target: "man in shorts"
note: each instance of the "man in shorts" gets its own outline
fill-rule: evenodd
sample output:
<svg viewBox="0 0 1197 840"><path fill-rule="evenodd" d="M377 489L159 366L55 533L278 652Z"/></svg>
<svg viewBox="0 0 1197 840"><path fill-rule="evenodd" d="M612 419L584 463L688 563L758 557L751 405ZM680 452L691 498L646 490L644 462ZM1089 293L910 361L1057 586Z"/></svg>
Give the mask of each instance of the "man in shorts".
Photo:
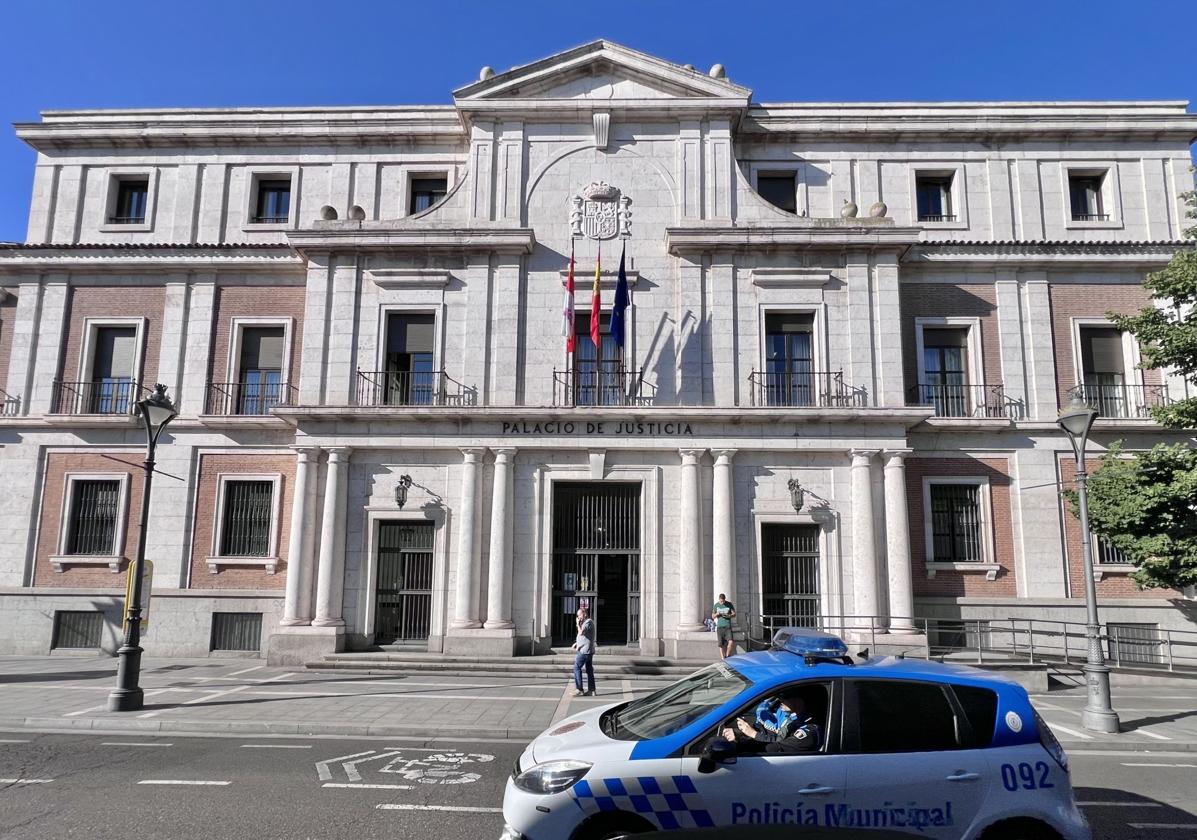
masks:
<svg viewBox="0 0 1197 840"><path fill-rule="evenodd" d="M731 619L737 615L733 603L728 601L725 594L721 593L718 597L718 601L712 606L711 618L715 621L718 647L722 660L735 653L735 645L732 633L732 624Z"/></svg>

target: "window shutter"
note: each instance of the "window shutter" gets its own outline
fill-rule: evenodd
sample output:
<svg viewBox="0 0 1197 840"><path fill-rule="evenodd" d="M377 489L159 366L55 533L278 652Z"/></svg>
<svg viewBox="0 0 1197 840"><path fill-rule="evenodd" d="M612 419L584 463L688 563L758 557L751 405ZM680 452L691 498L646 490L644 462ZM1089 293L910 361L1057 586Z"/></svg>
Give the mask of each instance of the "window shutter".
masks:
<svg viewBox="0 0 1197 840"><path fill-rule="evenodd" d="M934 347L950 347L967 348L968 328L923 328L923 342L925 348Z"/></svg>
<svg viewBox="0 0 1197 840"><path fill-rule="evenodd" d="M433 352L435 329L435 317L431 315L418 315L396 314L390 316L388 320L387 343L388 353L412 354Z"/></svg>
<svg viewBox="0 0 1197 840"><path fill-rule="evenodd" d="M255 370L281 370L283 366L284 344L285 329L281 328L246 327L242 333L240 365L242 371Z"/></svg>
<svg viewBox="0 0 1197 840"><path fill-rule="evenodd" d="M1083 371L1090 373L1123 373L1124 369L1123 340L1121 332L1113 327L1082 328L1081 335Z"/></svg>
<svg viewBox="0 0 1197 840"><path fill-rule="evenodd" d="M96 381L117 378L131 378L135 368L136 346L136 327L101 327L96 332L96 339L92 377Z"/></svg>

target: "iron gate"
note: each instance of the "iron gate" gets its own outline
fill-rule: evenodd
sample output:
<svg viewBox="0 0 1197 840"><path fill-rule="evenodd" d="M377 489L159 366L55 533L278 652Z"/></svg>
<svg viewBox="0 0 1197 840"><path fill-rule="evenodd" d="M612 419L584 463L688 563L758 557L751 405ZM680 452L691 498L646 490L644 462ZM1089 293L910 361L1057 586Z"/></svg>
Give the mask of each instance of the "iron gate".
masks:
<svg viewBox="0 0 1197 840"><path fill-rule="evenodd" d="M640 636L640 601L639 509L640 485L628 483L558 483L554 486L552 588L550 628L554 645L572 644L576 635L575 614L579 606L588 606L594 619L600 645L621 645L638 643Z"/></svg>
<svg viewBox="0 0 1197 840"><path fill-rule="evenodd" d="M773 618L775 626L817 627L819 619L819 542L820 528L816 525L767 525L762 525L762 573L763 615Z"/></svg>
<svg viewBox="0 0 1197 840"><path fill-rule="evenodd" d="M430 631L433 567L433 525L429 523L381 522L379 526L378 543L378 567L376 597L375 642L380 643L415 641L426 641Z"/></svg>

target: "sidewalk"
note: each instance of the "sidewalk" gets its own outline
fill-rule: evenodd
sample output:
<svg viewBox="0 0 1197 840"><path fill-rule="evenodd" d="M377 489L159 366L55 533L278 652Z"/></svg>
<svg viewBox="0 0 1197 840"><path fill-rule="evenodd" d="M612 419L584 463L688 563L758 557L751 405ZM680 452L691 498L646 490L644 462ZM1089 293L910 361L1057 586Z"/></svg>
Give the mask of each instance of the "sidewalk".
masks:
<svg viewBox="0 0 1197 840"><path fill-rule="evenodd" d="M599 680L597 698L573 698L571 677L564 667L559 678L487 677L479 680L429 673L374 675L268 667L255 659L142 660L141 685L145 691L145 708L137 713L109 713L106 699L115 682L116 660L108 657L55 657L0 657L0 729L112 732L140 731L179 734L220 734L371 736L529 740L563 717L589 707L629 699L672 681ZM1089 733L1081 725L1084 689L1072 689L1034 696L1036 706L1069 751L1111 750L1197 752L1197 684L1180 680L1165 686L1128 686L1114 689L1114 704L1124 731L1112 737Z"/></svg>

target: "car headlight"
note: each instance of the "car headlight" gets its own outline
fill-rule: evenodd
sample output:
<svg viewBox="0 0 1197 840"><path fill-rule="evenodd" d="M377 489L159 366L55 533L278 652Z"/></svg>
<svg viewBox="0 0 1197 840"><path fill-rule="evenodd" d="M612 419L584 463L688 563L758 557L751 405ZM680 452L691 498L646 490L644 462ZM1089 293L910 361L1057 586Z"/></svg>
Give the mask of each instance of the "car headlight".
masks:
<svg viewBox="0 0 1197 840"><path fill-rule="evenodd" d="M568 789L584 777L591 767L591 763L575 760L558 760L535 765L516 776L514 782L516 787L526 792L545 795L559 793Z"/></svg>

